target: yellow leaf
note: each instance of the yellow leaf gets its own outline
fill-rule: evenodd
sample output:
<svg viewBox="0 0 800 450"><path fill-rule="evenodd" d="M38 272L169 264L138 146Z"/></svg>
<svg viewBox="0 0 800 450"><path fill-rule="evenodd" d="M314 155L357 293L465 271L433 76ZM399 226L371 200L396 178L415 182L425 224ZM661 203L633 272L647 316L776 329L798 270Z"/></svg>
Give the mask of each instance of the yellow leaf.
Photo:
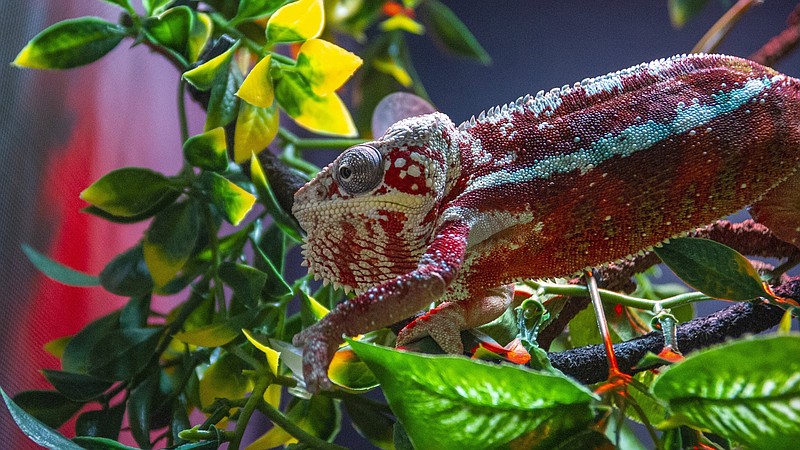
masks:
<svg viewBox="0 0 800 450"><path fill-rule="evenodd" d="M253 389L253 381L248 377L242 374L236 359L232 354L224 353L212 364L207 368L199 382L199 397L202 407L207 407L211 405L216 398L240 399Z"/></svg>
<svg viewBox="0 0 800 450"><path fill-rule="evenodd" d="M196 62L203 49L209 40L211 36L213 28L213 23L208 13L197 12L192 27L187 44L187 55L190 62Z"/></svg>
<svg viewBox="0 0 800 450"><path fill-rule="evenodd" d="M357 130L349 112L339 97L334 92L324 96L315 94L307 82L299 74L286 73L276 85L275 94L281 107L300 125L309 130L321 134L351 137L357 136Z"/></svg>
<svg viewBox="0 0 800 450"><path fill-rule="evenodd" d="M271 55L267 55L256 64L245 79L236 94L239 97L251 105L266 108L272 105L274 100L274 91L269 71L270 71Z"/></svg>
<svg viewBox="0 0 800 450"><path fill-rule="evenodd" d="M384 31L403 30L413 34L421 35L425 33L425 27L418 22L403 14L397 14L387 19L380 24L380 28Z"/></svg>
<svg viewBox="0 0 800 450"><path fill-rule="evenodd" d="M234 139L234 160L238 163L243 163L253 155L262 152L270 144L277 134L279 123L279 115L276 106L265 108L254 106L244 102L240 106L237 118Z"/></svg>
<svg viewBox="0 0 800 450"><path fill-rule="evenodd" d="M266 359L273 375L277 376L280 353L262 342L248 330L242 329L243 333L250 343L260 350L265 353Z"/></svg>
<svg viewBox="0 0 800 450"><path fill-rule="evenodd" d="M246 450L260 450L283 446L299 442L298 440L278 426L275 426L244 449Z"/></svg>
<svg viewBox="0 0 800 450"><path fill-rule="evenodd" d="M265 402L277 409L280 405L280 403L282 392L281 385L275 384L271 384L264 393L263 398Z"/></svg>
<svg viewBox="0 0 800 450"><path fill-rule="evenodd" d="M394 77L396 81L405 87L409 87L412 85L413 81L411 77L406 70L394 62L388 59L375 59L373 62L373 66L378 70Z"/></svg>
<svg viewBox="0 0 800 450"><path fill-rule="evenodd" d="M43 349L52 355L60 359L62 356L65 348L72 338L72 336L66 336L54 339L44 344Z"/></svg>
<svg viewBox="0 0 800 450"><path fill-rule="evenodd" d="M230 49L206 62L184 73L182 78L200 90L210 90L214 80L219 73L227 69L232 57L239 45L238 40Z"/></svg>
<svg viewBox="0 0 800 450"><path fill-rule="evenodd" d="M318 37L324 28L324 9L322 0L299 0L282 7L271 16L267 24L266 31L267 41L272 44L281 43L298 42Z"/></svg>
<svg viewBox="0 0 800 450"><path fill-rule="evenodd" d="M309 83L313 91L318 95L322 96L333 92L343 85L362 64L361 58L354 54L336 45L321 39L310 39L301 46L297 59L297 69Z"/></svg>
<svg viewBox="0 0 800 450"><path fill-rule="evenodd" d="M317 320L321 319L329 313L329 309L324 306L317 301L310 295L308 297L310 305L310 310Z"/></svg>

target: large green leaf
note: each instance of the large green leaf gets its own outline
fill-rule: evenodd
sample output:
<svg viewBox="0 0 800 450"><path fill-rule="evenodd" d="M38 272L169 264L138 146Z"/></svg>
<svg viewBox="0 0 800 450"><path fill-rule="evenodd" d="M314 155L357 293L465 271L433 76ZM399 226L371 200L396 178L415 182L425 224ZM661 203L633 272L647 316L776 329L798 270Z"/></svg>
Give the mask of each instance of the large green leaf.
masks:
<svg viewBox="0 0 800 450"><path fill-rule="evenodd" d="M36 268L50 278L63 284L74 286L97 286L100 282L98 277L94 276L72 269L57 262L38 252L26 244L22 244L21 247L23 251Z"/></svg>
<svg viewBox="0 0 800 450"><path fill-rule="evenodd" d="M192 30L194 19L192 11L188 6L178 6L168 9L163 13L156 17L152 17L145 22L145 29L148 34L155 42L164 46L183 56L187 56L187 47L190 31Z"/></svg>
<svg viewBox="0 0 800 450"><path fill-rule="evenodd" d="M138 244L128 250L118 255L110 262L106 266L100 274L100 282L106 290L117 295L133 297L146 295L152 291L153 287L153 282L146 264L145 263L143 250L141 244Z"/></svg>
<svg viewBox="0 0 800 450"><path fill-rule="evenodd" d="M237 116L240 99L235 95L242 83L243 79L241 72L236 65L228 64L227 69L222 71L212 84L207 111L205 126L204 130L207 131L217 127L223 127L235 120Z"/></svg>
<svg viewBox="0 0 800 450"><path fill-rule="evenodd" d="M403 424L416 448L458 449L495 447L545 425L547 435L585 425L592 418L596 396L586 388L565 377L535 372L521 367L504 364L491 364L454 356L434 356L406 353L383 347L347 340L353 349L379 379L391 408Z"/></svg>
<svg viewBox="0 0 800 450"><path fill-rule="evenodd" d="M0 393L12 417L19 427L21 431L37 444L49 449L72 450L84 450L78 445L77 445L27 412L18 405L0 388Z"/></svg>
<svg viewBox="0 0 800 450"><path fill-rule="evenodd" d="M798 375L800 371L800 335L758 338L730 343L691 355L684 360L673 365L654 382L652 389L656 396L668 402L674 421L712 430L716 434L744 444L753 449L794 449L800 439L800 385Z"/></svg>
<svg viewBox="0 0 800 450"><path fill-rule="evenodd" d="M113 439L117 439L119 435L123 417L125 412L125 402L122 402L117 405L106 409L94 410L85 412L79 415L76 421L75 428L76 434L80 436ZM83 447L92 448L87 446L82 444Z"/></svg>
<svg viewBox="0 0 800 450"><path fill-rule="evenodd" d="M22 49L13 62L17 66L42 69L66 69L88 64L97 60L112 50L122 39L126 34L126 30L119 26L96 17L83 17L63 21L55 24L45 29L36 36Z"/></svg>
<svg viewBox="0 0 800 450"><path fill-rule="evenodd" d="M50 427L56 428L61 426L83 407L84 402L76 402L55 391L35 390L19 392L14 397L14 402L31 415Z"/></svg>
<svg viewBox="0 0 800 450"><path fill-rule="evenodd" d="M135 216L150 210L153 206L159 204L162 198L173 193L174 189L169 179L160 173L145 168L127 167L112 171L105 175L81 192L80 198L97 207L113 215L126 217Z"/></svg>
<svg viewBox="0 0 800 450"><path fill-rule="evenodd" d="M207 170L221 172L227 169L228 163L227 147L225 133L223 127L218 127L198 135L190 137L183 145L184 156L187 162L194 166Z"/></svg>
<svg viewBox="0 0 800 450"><path fill-rule="evenodd" d="M481 63L487 65L491 63L491 59L489 55L466 26L447 6L437 0L429 0L424 3L424 11L426 12L429 26L431 29L435 38L447 49L459 55L466 56L475 59Z"/></svg>
<svg viewBox="0 0 800 450"><path fill-rule="evenodd" d="M90 375L53 370L43 369L42 373L55 388L59 392L71 400L78 402L84 402L92 400L96 398L108 389L113 383L109 381L99 379Z"/></svg>
<svg viewBox="0 0 800 450"><path fill-rule="evenodd" d="M120 312L116 311L100 318L88 324L69 341L64 350L61 358L62 368L64 371L76 373L88 373L89 367L89 355L95 345L107 339L109 335L119 328L119 322Z"/></svg>
<svg viewBox="0 0 800 450"><path fill-rule="evenodd" d="M200 207L196 201L188 200L189 201L175 203L157 215L151 223L144 237L143 246L144 261L154 282L157 287L163 286L175 277L191 256L199 237L201 225L201 218Z"/></svg>
<svg viewBox="0 0 800 450"><path fill-rule="evenodd" d="M110 332L105 339L95 344L89 354L89 373L97 377L110 380L128 380L138 373L150 361L161 334L161 328L140 328L117 330Z"/></svg>
<svg viewBox="0 0 800 450"><path fill-rule="evenodd" d="M660 248L656 248L655 252L670 269L688 285L710 297L727 300L738 301L750 300L759 297L768 297L769 295L764 289L763 284L757 272L745 257L729 247L707 239L683 238L675 238Z"/></svg>

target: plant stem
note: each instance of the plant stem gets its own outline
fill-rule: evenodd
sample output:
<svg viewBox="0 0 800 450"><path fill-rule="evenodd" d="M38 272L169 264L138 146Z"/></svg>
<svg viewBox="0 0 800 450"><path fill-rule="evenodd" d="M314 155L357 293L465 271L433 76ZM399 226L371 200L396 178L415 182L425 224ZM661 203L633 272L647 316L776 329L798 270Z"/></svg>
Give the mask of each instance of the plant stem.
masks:
<svg viewBox="0 0 800 450"><path fill-rule="evenodd" d="M278 426L304 444L316 449L329 450L346 450L345 448L335 444L326 441L305 431L289 419L282 413L271 405L262 400L258 402L258 407L259 411L272 421L277 426Z"/></svg>
<svg viewBox="0 0 800 450"><path fill-rule="evenodd" d="M217 234L218 230L215 224L214 218L210 208L206 204L205 213L207 222L209 226L209 244L211 251L212 274L214 285L214 289L215 299L217 303L219 312L225 317L227 317L227 310L225 302L225 298L223 285L219 275L219 268L221 264L221 257L219 253L219 242Z"/></svg>
<svg viewBox="0 0 800 450"><path fill-rule="evenodd" d="M292 132L282 127L277 130L279 135L279 136L299 149L334 149L345 148L365 142L365 139L339 138L300 138Z"/></svg>
<svg viewBox="0 0 800 450"><path fill-rule="evenodd" d="M229 446L230 450L238 450L240 446L245 430L253 412L259 403L263 401L263 395L271 383L272 375L264 371L258 377L253 391L240 412L236 425L233 437Z"/></svg>
<svg viewBox="0 0 800 450"><path fill-rule="evenodd" d="M651 310L658 307L663 308L672 308L697 301L710 300L711 298L699 292L692 292L678 295L660 300L650 300L634 297L603 289L599 289L602 300L615 304L619 304L640 309ZM529 283L535 288L543 289L545 294L550 294L581 297L585 297L589 296L589 291L585 286L577 285L564 285L539 282L534 282Z"/></svg>
<svg viewBox="0 0 800 450"><path fill-rule="evenodd" d="M188 121L186 113L185 92L186 85L186 81L181 78L179 82L178 93L178 108L180 125L181 141L181 145L186 142L189 136L188 125Z"/></svg>

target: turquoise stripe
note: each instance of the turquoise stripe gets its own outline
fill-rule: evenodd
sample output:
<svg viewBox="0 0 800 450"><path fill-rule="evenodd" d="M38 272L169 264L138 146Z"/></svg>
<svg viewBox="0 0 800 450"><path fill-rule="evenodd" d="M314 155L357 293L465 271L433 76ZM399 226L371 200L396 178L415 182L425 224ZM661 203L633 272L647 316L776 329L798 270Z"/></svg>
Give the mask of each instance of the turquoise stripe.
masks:
<svg viewBox="0 0 800 450"><path fill-rule="evenodd" d="M771 78L766 76L748 81L740 88L711 95L715 103L703 106L696 98L691 105L686 105L682 102L677 105L675 118L671 122L661 123L649 120L641 124L633 125L616 134L609 133L589 146L568 154L550 156L522 169L501 169L487 175L473 179L465 190L465 194L475 190L527 182L537 179L547 179L554 175L567 173L578 170L583 174L615 156L627 157L637 152L648 149L657 143L673 136L687 132L694 128L707 124L717 117L733 112L770 87L784 78L780 74Z"/></svg>

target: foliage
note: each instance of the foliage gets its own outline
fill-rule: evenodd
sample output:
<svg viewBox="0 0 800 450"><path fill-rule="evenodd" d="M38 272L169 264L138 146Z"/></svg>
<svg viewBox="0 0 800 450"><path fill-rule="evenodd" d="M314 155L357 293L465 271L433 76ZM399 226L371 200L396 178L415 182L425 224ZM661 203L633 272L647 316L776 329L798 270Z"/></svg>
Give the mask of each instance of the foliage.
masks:
<svg viewBox="0 0 800 450"><path fill-rule="evenodd" d="M510 313L487 334L521 337L510 341L475 332L474 359L450 356L425 356L388 349L394 337L384 329L351 341L337 353L329 374L340 390L311 396L303 390L299 351L287 343L297 331L322 317L344 294L329 287L313 290L309 276L290 281L283 276L285 255L303 239L290 213L284 210L257 155L271 144L283 161L308 177L319 170L301 157L306 148L344 148L369 135L368 124L376 105L386 94L404 89L426 97L407 50L406 35L428 33L449 51L485 64L491 59L465 25L439 0L392 2L377 1L257 0L186 2L142 0L143 16L126 0L106 0L124 11L118 24L90 16L65 21L45 29L21 50L14 65L42 69L66 69L97 61L127 38L135 45L147 45L181 70L181 112L186 89L207 111L203 133L189 137L183 116L183 169L173 176L131 166L110 172L82 191L86 212L120 224L151 220L141 242L110 261L97 277L72 270L25 246L24 250L36 267L58 282L80 286L102 285L107 291L130 298L122 308L94 321L75 335L50 342L46 348L61 359L61 370L42 371L54 390L1 394L15 422L34 442L49 448L127 449L118 442L125 415L132 437L141 448L211 449L224 443L240 449L244 432L256 409L275 425L247 448L268 448L296 443L315 448L334 448L344 406L356 430L379 448L575 448L608 448L615 433L609 423L624 425L623 415L649 426L658 447L708 444L713 433L726 449L734 442L756 448L780 448L800 425L795 365L800 337L782 336L745 340L698 352L658 375L648 372L636 378L629 395L607 391L600 396L549 365L546 352L535 345L536 334L560 308L563 295L587 296L582 286L530 281L517 287L528 294L518 320ZM654 284L650 275L637 275L638 290L629 296L604 290L615 338L624 340L692 318L691 302L713 297L741 301L760 297L778 301L746 259L728 247L706 241L680 239L656 251L696 292L687 293L670 285ZM579 314L571 320L566 347L600 343L591 315ZM673 20L680 25L706 2L670 1ZM158 295L179 294L187 298L164 317L150 309ZM357 71L355 119L339 94ZM341 34L363 43L363 59L333 42ZM287 116L302 128L331 138L301 139L285 128ZM75 416L75 438L70 440L54 430ZM380 384L389 404L362 396ZM206 419L193 425L189 418L192 411L201 411ZM233 232L220 233L223 220Z"/></svg>

